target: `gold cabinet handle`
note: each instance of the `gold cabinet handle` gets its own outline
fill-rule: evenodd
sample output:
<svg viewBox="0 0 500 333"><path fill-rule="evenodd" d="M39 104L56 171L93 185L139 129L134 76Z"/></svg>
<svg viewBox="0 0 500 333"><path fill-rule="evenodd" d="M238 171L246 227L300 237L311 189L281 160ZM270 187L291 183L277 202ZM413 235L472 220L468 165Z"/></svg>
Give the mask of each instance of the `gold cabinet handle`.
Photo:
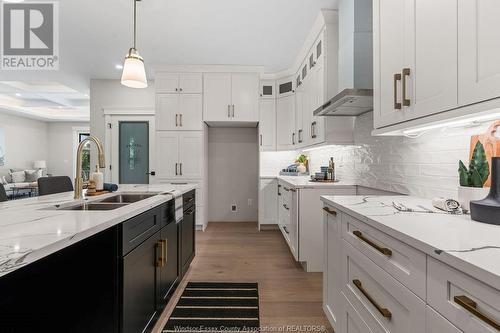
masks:
<svg viewBox="0 0 500 333"><path fill-rule="evenodd" d="M166 265L168 260L168 240L166 239L163 240L164 246L164 255L163 257L164 261L164 265Z"/></svg>
<svg viewBox="0 0 500 333"><path fill-rule="evenodd" d="M490 318L486 315L480 312L477 308L477 303L471 299L464 295L460 295L462 296L455 296L454 298L454 302L459 305L467 311L482 321L491 326L497 330L500 330L500 323L499 323L495 320Z"/></svg>
<svg viewBox="0 0 500 333"><path fill-rule="evenodd" d="M353 231L353 234L361 240L377 250L378 251L384 255L388 257L392 256L392 250L391 250L388 248L382 247L376 244L364 236L361 231L355 230L357 231Z"/></svg>
<svg viewBox="0 0 500 333"><path fill-rule="evenodd" d="M332 210L327 207L323 207L323 210L329 214L335 216L335 217L337 216L337 212L336 212Z"/></svg>
<svg viewBox="0 0 500 333"><path fill-rule="evenodd" d="M165 252L164 248L164 244L162 240L156 242L156 252L158 256L158 252L160 257L156 256L155 262L155 266L158 267L164 267L165 262L163 256L164 252Z"/></svg>
<svg viewBox="0 0 500 333"><path fill-rule="evenodd" d="M395 74L394 75L394 109L401 109L402 107L401 103L398 102L398 97L397 82L400 81L401 81L401 74L399 73Z"/></svg>
<svg viewBox="0 0 500 333"><path fill-rule="evenodd" d="M358 289L370 302L380 313L382 316L390 320L392 318L392 314L388 309L381 306L373 299L363 287L361 281L357 279L353 279L353 283Z"/></svg>
<svg viewBox="0 0 500 333"><path fill-rule="evenodd" d="M403 75L402 82L403 106L410 106L411 102L410 99L407 99L407 93L406 95L407 89L407 77L409 77L411 72L410 69L411 68L404 68L402 73Z"/></svg>

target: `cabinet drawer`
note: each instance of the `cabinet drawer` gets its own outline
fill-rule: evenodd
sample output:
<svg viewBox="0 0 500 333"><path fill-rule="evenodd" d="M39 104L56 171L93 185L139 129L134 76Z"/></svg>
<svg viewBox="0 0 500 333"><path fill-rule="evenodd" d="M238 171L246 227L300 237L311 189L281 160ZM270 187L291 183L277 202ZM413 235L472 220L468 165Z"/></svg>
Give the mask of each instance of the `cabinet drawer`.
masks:
<svg viewBox="0 0 500 333"><path fill-rule="evenodd" d="M373 332L421 333L424 326L426 305L421 299L383 270L350 244L343 240L343 261L342 265L343 283L343 293Z"/></svg>
<svg viewBox="0 0 500 333"><path fill-rule="evenodd" d="M427 301L429 305L435 309L461 330L466 333L488 333L500 331L500 291L489 286L433 258L428 258L427 296L428 295Z"/></svg>
<svg viewBox="0 0 500 333"><path fill-rule="evenodd" d="M144 213L124 222L122 225L122 239L123 241L122 246L123 256L133 249L138 246L160 229L162 217L161 206Z"/></svg>
<svg viewBox="0 0 500 333"><path fill-rule="evenodd" d="M342 230L343 238L350 243L393 277L404 285L425 301L426 296L426 286L425 282L426 272L426 255L419 251L380 231L348 215L344 214L342 220Z"/></svg>
<svg viewBox="0 0 500 333"><path fill-rule="evenodd" d="M464 333L458 329L450 323L447 319L443 317L429 306L426 306L426 329L425 333Z"/></svg>
<svg viewBox="0 0 500 333"><path fill-rule="evenodd" d="M370 329L353 307L343 294L342 297L342 311L340 321L342 324L342 328L341 333L370 333L375 332Z"/></svg>

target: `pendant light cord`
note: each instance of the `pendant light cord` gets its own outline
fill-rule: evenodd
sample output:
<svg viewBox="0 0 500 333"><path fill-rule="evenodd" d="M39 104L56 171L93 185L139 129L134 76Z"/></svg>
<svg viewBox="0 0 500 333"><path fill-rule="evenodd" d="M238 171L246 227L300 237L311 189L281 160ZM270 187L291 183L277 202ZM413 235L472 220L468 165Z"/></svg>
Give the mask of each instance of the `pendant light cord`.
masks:
<svg viewBox="0 0 500 333"><path fill-rule="evenodd" d="M136 39L137 41L137 0L133 0L134 2L134 49L137 50Z"/></svg>

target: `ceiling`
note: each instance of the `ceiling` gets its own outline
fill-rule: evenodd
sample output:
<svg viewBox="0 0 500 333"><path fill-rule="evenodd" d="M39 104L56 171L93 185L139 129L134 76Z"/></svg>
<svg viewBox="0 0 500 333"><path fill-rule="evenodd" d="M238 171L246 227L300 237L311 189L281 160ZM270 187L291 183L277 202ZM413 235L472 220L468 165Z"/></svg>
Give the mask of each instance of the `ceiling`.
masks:
<svg viewBox="0 0 500 333"><path fill-rule="evenodd" d="M337 0L142 0L138 5L138 49L145 60L149 78L153 78L153 67L162 64L216 64L259 65L264 66L266 72L278 72L291 66L321 8L337 8ZM115 67L122 63L126 53L132 45L132 0L60 0L60 70L56 72L42 71L31 72L1 71L1 81L18 81L37 85L49 82L70 88L82 96L89 93L89 79L120 79L121 71ZM0 96L0 108L4 105ZM88 97L86 104L88 113Z"/></svg>

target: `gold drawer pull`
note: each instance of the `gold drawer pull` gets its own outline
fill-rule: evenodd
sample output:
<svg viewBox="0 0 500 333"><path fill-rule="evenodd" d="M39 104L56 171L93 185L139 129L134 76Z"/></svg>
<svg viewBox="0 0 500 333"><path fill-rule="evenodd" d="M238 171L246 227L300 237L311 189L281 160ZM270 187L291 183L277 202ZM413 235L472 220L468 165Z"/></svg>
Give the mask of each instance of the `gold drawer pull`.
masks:
<svg viewBox="0 0 500 333"><path fill-rule="evenodd" d="M157 252L155 262L155 266L158 267L164 267L165 263L165 259L163 257L165 250L164 246L164 242L162 240L158 240L156 244L156 248ZM158 259L158 255L159 253L159 257Z"/></svg>
<svg viewBox="0 0 500 333"><path fill-rule="evenodd" d="M337 216L337 212L336 212L332 210L327 207L324 207L323 210L329 214L334 215L332 216Z"/></svg>
<svg viewBox="0 0 500 333"><path fill-rule="evenodd" d="M371 246L384 255L389 257L392 256L392 251L388 248L382 247L376 244L364 236L361 231L356 231L358 230L354 231L353 230L353 234L361 240Z"/></svg>
<svg viewBox="0 0 500 333"><path fill-rule="evenodd" d="M352 281L354 284L359 290L370 302L380 313L382 316L390 320L392 317L392 313L386 308L384 308L377 303L367 292L363 287L361 281L356 279Z"/></svg>
<svg viewBox="0 0 500 333"><path fill-rule="evenodd" d="M490 318L486 315L477 310L477 303L472 300L463 294L462 296L455 296L454 298L454 302L462 307L476 317L487 324L491 326L497 330L500 330L500 323L499 323L493 319Z"/></svg>
<svg viewBox="0 0 500 333"><path fill-rule="evenodd" d="M397 86L397 82L400 81L401 81L401 74L399 73L395 74L394 75L394 109L401 109L402 107L401 103L398 102Z"/></svg>

